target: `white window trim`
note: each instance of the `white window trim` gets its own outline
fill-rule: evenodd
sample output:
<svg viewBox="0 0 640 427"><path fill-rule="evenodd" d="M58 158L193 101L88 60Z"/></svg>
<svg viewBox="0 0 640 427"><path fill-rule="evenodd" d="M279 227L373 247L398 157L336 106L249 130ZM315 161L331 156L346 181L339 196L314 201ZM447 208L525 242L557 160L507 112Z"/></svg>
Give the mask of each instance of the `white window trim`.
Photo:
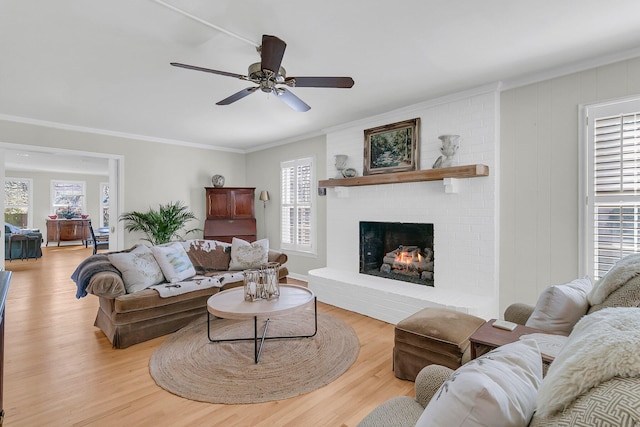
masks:
<svg viewBox="0 0 640 427"><path fill-rule="evenodd" d="M27 228L33 228L33 180L30 178L8 177L5 177L5 181L22 181L28 183L29 193L29 202L27 208L28 209L27 214ZM5 211L9 206L5 205L4 207Z"/></svg>
<svg viewBox="0 0 640 427"><path fill-rule="evenodd" d="M281 248L289 253L294 253L298 255L312 257L317 256L317 191L316 168L316 161L314 156L307 157L284 161L280 162L280 186L282 186L282 179L281 174L283 168L288 167L296 166L301 164L310 163L311 167L310 179L311 181L311 218L310 223L311 231L310 238L311 244L309 249L302 249L299 245L286 243L282 242L282 228L279 235ZM283 197L281 197L280 208L281 213L283 204Z"/></svg>
<svg viewBox="0 0 640 427"><path fill-rule="evenodd" d="M579 228L578 232L579 240L579 272L581 276L587 275L591 278L595 278L594 267L594 235L593 230L594 204L590 202L594 196L594 189L593 150L594 146L592 138L595 117L602 117L636 111L640 111L640 98L635 96L579 106L579 178Z"/></svg>

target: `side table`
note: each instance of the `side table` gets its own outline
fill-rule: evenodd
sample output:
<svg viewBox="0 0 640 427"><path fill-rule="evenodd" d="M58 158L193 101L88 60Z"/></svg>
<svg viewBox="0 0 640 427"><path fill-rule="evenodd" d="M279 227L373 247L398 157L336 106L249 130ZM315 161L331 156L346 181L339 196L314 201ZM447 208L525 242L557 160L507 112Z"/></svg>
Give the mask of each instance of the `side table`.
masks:
<svg viewBox="0 0 640 427"><path fill-rule="evenodd" d="M493 319L488 321L475 331L470 337L470 357L473 359L493 349L519 340L520 336L535 333L551 334L550 332L519 325L512 331L497 328L492 326L496 319ZM551 363L555 358L542 353L542 358L543 362Z"/></svg>

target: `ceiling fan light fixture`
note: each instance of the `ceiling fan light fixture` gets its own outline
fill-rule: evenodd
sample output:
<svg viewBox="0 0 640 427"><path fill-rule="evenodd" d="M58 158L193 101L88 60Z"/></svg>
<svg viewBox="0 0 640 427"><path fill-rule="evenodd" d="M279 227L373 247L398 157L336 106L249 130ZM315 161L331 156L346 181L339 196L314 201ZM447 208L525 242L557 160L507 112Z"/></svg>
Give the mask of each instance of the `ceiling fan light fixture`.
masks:
<svg viewBox="0 0 640 427"><path fill-rule="evenodd" d="M178 67L232 77L252 82L258 86L244 89L216 103L218 105L228 105L245 97L259 89L266 93L273 93L294 110L300 112L308 111L310 107L299 98L285 88L278 87L277 85L284 85L290 87L344 88L351 88L354 84L352 77L286 77L286 70L280 65L286 48L286 43L275 36L263 35L262 44L258 49L261 56L261 62L254 63L248 66L248 76L173 62L170 65Z"/></svg>
<svg viewBox="0 0 640 427"><path fill-rule="evenodd" d="M269 80L264 81L260 83L260 88L262 92L269 93L276 92L277 89L273 82Z"/></svg>

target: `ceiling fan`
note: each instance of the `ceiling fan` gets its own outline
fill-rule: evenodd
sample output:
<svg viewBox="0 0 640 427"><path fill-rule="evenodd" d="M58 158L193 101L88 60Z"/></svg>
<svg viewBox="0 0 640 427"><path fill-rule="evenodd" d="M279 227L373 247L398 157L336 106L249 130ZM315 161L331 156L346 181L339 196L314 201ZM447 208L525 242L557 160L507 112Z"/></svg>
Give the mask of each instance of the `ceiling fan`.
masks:
<svg viewBox="0 0 640 427"><path fill-rule="evenodd" d="M285 69L281 65L287 43L277 37L269 35L262 35L262 45L257 49L261 56L261 61L250 65L248 69L248 76L174 62L170 64L177 67L227 76L249 81L259 85L246 88L216 103L218 105L228 105L241 99L253 93L259 89L264 92L274 94L295 111L304 112L310 110L309 106L285 87L351 88L354 84L354 80L350 77L287 77Z"/></svg>

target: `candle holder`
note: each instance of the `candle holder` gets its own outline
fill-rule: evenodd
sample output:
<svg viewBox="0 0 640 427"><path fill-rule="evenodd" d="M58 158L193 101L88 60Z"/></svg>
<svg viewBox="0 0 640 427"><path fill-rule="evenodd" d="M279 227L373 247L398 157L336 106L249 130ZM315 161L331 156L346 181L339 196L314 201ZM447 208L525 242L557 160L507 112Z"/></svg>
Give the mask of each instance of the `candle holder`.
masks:
<svg viewBox="0 0 640 427"><path fill-rule="evenodd" d="M279 281L279 274L280 264L276 262L269 262L261 266L261 273L262 281L264 288L264 299L270 300L278 298L280 294Z"/></svg>
<svg viewBox="0 0 640 427"><path fill-rule="evenodd" d="M253 269L254 270L244 270L244 300L252 302L263 298L264 292L264 288L261 282L261 271Z"/></svg>

